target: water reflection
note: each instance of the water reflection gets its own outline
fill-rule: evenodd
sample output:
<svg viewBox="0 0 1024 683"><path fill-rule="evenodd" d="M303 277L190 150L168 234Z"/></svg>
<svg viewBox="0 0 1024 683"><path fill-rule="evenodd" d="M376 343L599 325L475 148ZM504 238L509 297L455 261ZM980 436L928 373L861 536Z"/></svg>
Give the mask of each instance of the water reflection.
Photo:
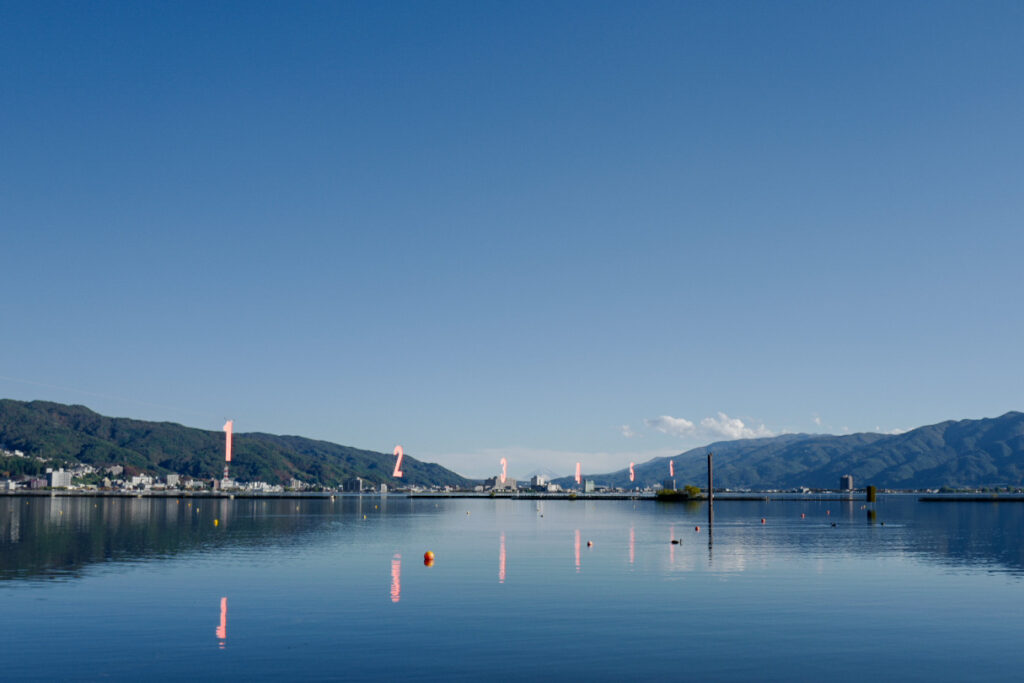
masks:
<svg viewBox="0 0 1024 683"><path fill-rule="evenodd" d="M396 552L391 561L391 576L390 597L392 603L399 603L401 596L401 554Z"/></svg>
<svg viewBox="0 0 1024 683"><path fill-rule="evenodd" d="M499 571L498 575L499 579L499 583L503 584L505 582L506 574L506 553L505 534L503 531L500 536L499 563Z"/></svg>
<svg viewBox="0 0 1024 683"><path fill-rule="evenodd" d="M220 601L220 622L215 631L216 637L219 641L218 645L221 650L225 649L227 634L227 610L228 606L227 597L222 597Z"/></svg>
<svg viewBox="0 0 1024 683"><path fill-rule="evenodd" d="M634 564L635 556L635 529L632 525L630 528L629 543L629 562L631 565Z"/></svg>
<svg viewBox="0 0 1024 683"><path fill-rule="evenodd" d="M575 533L574 549L575 557L575 564L576 572L579 573L581 569L581 565L580 550L581 541L580 530L576 528Z"/></svg>

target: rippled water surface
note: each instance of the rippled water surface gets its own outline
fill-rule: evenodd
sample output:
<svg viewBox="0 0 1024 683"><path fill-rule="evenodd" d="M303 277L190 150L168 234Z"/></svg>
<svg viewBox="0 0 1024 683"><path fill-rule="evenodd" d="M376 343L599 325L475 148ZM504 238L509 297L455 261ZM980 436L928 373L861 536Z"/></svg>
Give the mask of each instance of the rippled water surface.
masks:
<svg viewBox="0 0 1024 683"><path fill-rule="evenodd" d="M918 503L915 497L885 497L869 507L863 502L717 502L713 535L708 533L706 506L638 501L557 501L339 496L335 499L217 500L0 497L0 642L3 646L2 678L238 678L259 679L523 679L614 680L658 677L721 680L982 680L1017 680L1024 667L1024 503ZM433 566L424 566L426 550L436 553Z"/></svg>

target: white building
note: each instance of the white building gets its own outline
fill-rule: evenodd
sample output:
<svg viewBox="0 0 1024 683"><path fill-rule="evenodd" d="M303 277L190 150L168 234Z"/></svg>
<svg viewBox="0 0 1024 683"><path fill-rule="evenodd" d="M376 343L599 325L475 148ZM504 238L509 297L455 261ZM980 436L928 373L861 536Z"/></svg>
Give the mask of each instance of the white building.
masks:
<svg viewBox="0 0 1024 683"><path fill-rule="evenodd" d="M72 475L70 471L66 471L62 468L49 472L49 486L52 488L70 488L71 484Z"/></svg>

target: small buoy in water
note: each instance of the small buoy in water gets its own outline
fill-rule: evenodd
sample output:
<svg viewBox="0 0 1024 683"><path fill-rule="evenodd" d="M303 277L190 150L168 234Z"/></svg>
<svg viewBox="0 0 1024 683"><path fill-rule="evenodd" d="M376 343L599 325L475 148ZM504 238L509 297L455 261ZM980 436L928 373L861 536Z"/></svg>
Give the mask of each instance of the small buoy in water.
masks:
<svg viewBox="0 0 1024 683"><path fill-rule="evenodd" d="M375 507L375 510L379 508L378 507L377 505L373 506Z"/></svg>
<svg viewBox="0 0 1024 683"><path fill-rule="evenodd" d="M219 519L215 519L214 522L214 526L219 526Z"/></svg>
<svg viewBox="0 0 1024 683"><path fill-rule="evenodd" d="M470 515L470 511L466 511L466 515Z"/></svg>
<svg viewBox="0 0 1024 683"><path fill-rule="evenodd" d="M593 542L588 540L587 545L587 547L591 547L593 546Z"/></svg>
<svg viewBox="0 0 1024 683"><path fill-rule="evenodd" d="M884 526L885 524L884 520L882 523L881 521L881 526Z"/></svg>
<svg viewBox="0 0 1024 683"><path fill-rule="evenodd" d="M832 522L831 525L832 527L836 527L838 525L834 522Z"/></svg>
<svg viewBox="0 0 1024 683"><path fill-rule="evenodd" d="M801 513L801 517L802 519L806 517L806 514L805 513Z"/></svg>
<svg viewBox="0 0 1024 683"><path fill-rule="evenodd" d="M430 562L431 564L435 558L435 554L431 551L427 550L424 554L424 562L426 563Z"/></svg>
<svg viewBox="0 0 1024 683"><path fill-rule="evenodd" d="M367 517L364 513L363 518L365 521L367 518Z"/></svg>
<svg viewBox="0 0 1024 683"><path fill-rule="evenodd" d="M680 544L680 541L676 539L672 539L670 543L676 545Z"/></svg>
<svg viewBox="0 0 1024 683"><path fill-rule="evenodd" d="M766 524L766 518L761 518L761 522L762 524Z"/></svg>
<svg viewBox="0 0 1024 683"><path fill-rule="evenodd" d="M830 510L826 510L826 515L830 515Z"/></svg>
<svg viewBox="0 0 1024 683"><path fill-rule="evenodd" d="M700 526L696 526L695 528L695 532L700 532Z"/></svg>

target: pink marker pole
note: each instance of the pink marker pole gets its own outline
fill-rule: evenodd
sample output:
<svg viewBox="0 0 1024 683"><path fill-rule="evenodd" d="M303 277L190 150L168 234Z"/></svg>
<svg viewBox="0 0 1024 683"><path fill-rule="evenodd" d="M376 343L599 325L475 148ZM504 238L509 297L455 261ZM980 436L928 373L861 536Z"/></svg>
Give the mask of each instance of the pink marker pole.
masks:
<svg viewBox="0 0 1024 683"><path fill-rule="evenodd" d="M394 450L394 455L397 456L397 459L393 473L393 477L400 478L404 475L401 469L401 464L404 454L403 449L401 445L397 445Z"/></svg>
<svg viewBox="0 0 1024 683"><path fill-rule="evenodd" d="M670 477L674 477L674 461L670 460L669 465Z"/></svg>
<svg viewBox="0 0 1024 683"><path fill-rule="evenodd" d="M630 482L635 482L634 464L632 461L629 466L629 476Z"/></svg>
<svg viewBox="0 0 1024 683"><path fill-rule="evenodd" d="M501 483L504 484L506 483L507 475L507 459L503 457L500 459L500 463L502 466Z"/></svg>
<svg viewBox="0 0 1024 683"><path fill-rule="evenodd" d="M226 434L226 462L231 463L232 445L232 437L233 421L228 419L223 428Z"/></svg>
<svg viewBox="0 0 1024 683"><path fill-rule="evenodd" d="M575 481L578 486L581 482L581 463L577 461L575 471Z"/></svg>

